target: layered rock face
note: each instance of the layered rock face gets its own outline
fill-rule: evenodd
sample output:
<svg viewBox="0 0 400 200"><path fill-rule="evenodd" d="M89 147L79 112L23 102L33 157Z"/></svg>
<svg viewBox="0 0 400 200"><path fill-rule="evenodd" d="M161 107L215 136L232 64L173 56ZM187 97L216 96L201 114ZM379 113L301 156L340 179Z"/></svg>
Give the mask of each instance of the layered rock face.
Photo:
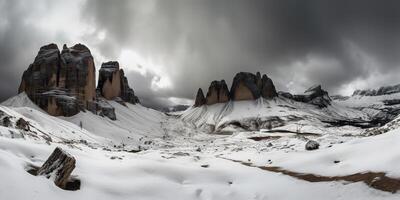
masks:
<svg viewBox="0 0 400 200"><path fill-rule="evenodd" d="M92 55L87 47L81 44L78 44L70 48L64 47L61 54L56 44L50 44L40 48L39 52L34 61L24 73L22 79L19 89L19 93L26 92L30 99L50 114L56 116L72 116L79 112L80 109L88 108L89 104L95 100L95 69Z"/></svg>
<svg viewBox="0 0 400 200"><path fill-rule="evenodd" d="M125 75L123 70L121 68L120 72L121 78L121 93L120 97L121 97L123 101L128 102L133 104L140 103L139 98L135 95L134 91L129 85L127 77Z"/></svg>
<svg viewBox="0 0 400 200"><path fill-rule="evenodd" d="M331 105L331 99L329 96L328 92L322 89L323 88L319 85L316 85L306 90L304 95L293 95L293 99L301 102L308 103L319 106L321 108L328 107L326 106Z"/></svg>
<svg viewBox="0 0 400 200"><path fill-rule="evenodd" d="M224 103L229 101L229 91L227 86L224 80L220 80L222 81L213 81L209 87L206 98L206 103L207 105L211 105L217 103Z"/></svg>
<svg viewBox="0 0 400 200"><path fill-rule="evenodd" d="M115 61L111 61L109 62L103 63L99 72L99 77L97 89L104 98L111 100L120 97L123 101L128 102L134 104L139 103L139 99L135 95L133 89L129 87L128 81L124 74L124 71L119 67L119 63Z"/></svg>
<svg viewBox="0 0 400 200"><path fill-rule="evenodd" d="M203 105L206 104L206 100L204 96L204 94L201 88L199 88L196 96L194 107L198 107Z"/></svg>
<svg viewBox="0 0 400 200"><path fill-rule="evenodd" d="M103 63L99 71L99 76L97 89L98 89L103 97L109 100L111 100L121 95L121 76L118 62L111 61L109 62Z"/></svg>
<svg viewBox="0 0 400 200"><path fill-rule="evenodd" d="M204 103L203 98L204 96L200 87L199 91L198 89L194 106L197 107L201 106L205 104L210 105L217 103L224 103L230 100L238 101L239 100L254 100L261 97L271 99L277 96L276 90L272 80L265 75L261 76L261 75L258 71L256 75L251 73L245 72L239 72L234 78L230 92L224 80L218 81L213 81L210 86L208 90L207 95Z"/></svg>
<svg viewBox="0 0 400 200"><path fill-rule="evenodd" d="M254 100L261 97L265 98L270 99L277 96L277 93L274 85L271 79L264 74L261 78L261 75L258 71L256 75L246 72L240 72L234 77L232 85L230 92L230 98L233 100Z"/></svg>
<svg viewBox="0 0 400 200"><path fill-rule="evenodd" d="M23 74L22 80L19 89L19 93L25 92L32 101L45 111L54 116L72 116L76 114L81 110L86 109L94 113L109 117L114 120L116 119L114 108L103 99L115 99L122 103L127 102L134 104L139 103L139 99L135 95L133 89L129 87L128 81L124 74L123 70L119 68L119 62L111 62L103 63L99 75L98 91L96 91L95 74L95 65L90 51L85 45L77 44L69 48L64 44L62 51L59 50L56 44L51 44L41 47L34 61Z"/></svg>

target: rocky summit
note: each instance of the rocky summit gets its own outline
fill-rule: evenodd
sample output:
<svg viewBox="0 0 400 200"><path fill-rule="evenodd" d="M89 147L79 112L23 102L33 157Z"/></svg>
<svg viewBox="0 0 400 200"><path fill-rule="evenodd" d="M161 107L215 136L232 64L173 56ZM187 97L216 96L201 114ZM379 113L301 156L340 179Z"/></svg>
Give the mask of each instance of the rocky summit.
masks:
<svg viewBox="0 0 400 200"><path fill-rule="evenodd" d="M103 101L99 101L99 98L112 99L119 97L123 101L135 104L140 101L135 95L133 90L129 87L127 79L124 74L123 70L119 68L118 62L108 62L103 64L100 70L98 90L100 90L100 95L96 95L95 70L95 66L92 54L86 46L82 44L77 44L71 47L64 44L61 53L56 44L51 44L41 47L34 61L23 74L22 80L19 89L19 93L25 92L32 101L48 113L54 116L72 116L84 109L107 116L112 119L115 119L115 113L113 113L113 108Z"/></svg>
<svg viewBox="0 0 400 200"><path fill-rule="evenodd" d="M112 100L116 98L120 98L124 101L134 104L139 103L139 99L135 95L133 90L129 86L127 78L125 77L123 69L120 69L118 61L108 61L110 62L103 63L100 69L99 73L99 77L97 89L103 97L109 100Z"/></svg>
<svg viewBox="0 0 400 200"><path fill-rule="evenodd" d="M206 98L205 100L204 94L201 88L199 88L197 93L194 106L197 107L204 105L206 102Z"/></svg>
<svg viewBox="0 0 400 200"><path fill-rule="evenodd" d="M321 85L317 85L312 87L311 87L305 91L305 94L301 95L293 95L293 99L297 101L308 103L319 106L321 108L328 107L326 106L331 105L331 99L329 96L328 92L322 89Z"/></svg>
<svg viewBox="0 0 400 200"><path fill-rule="evenodd" d="M205 104L210 105L218 103L224 103L230 100L238 101L239 100L254 100L261 97L268 99L271 99L277 96L277 93L274 85L271 79L264 74L262 77L258 71L256 75L248 72L240 72L234 77L230 92L225 81L224 80L218 81L212 81L209 87L205 101L203 99L204 97L203 92L200 87L196 96L194 107L198 107Z"/></svg>
<svg viewBox="0 0 400 200"><path fill-rule="evenodd" d="M81 44L77 44L69 49L65 44L61 53L56 44L50 44L40 48L39 52L34 61L24 73L22 79L19 89L19 93L24 92L28 95L33 102L50 114L56 116L72 116L79 112L80 109L88 108L91 103L95 100L95 68L92 55L87 47Z"/></svg>
<svg viewBox="0 0 400 200"><path fill-rule="evenodd" d="M231 100L253 100L257 99L261 97L265 98L270 99L277 96L276 90L272 80L265 75L261 76L261 75L258 71L256 75L246 72L241 72L236 74L233 80L231 91Z"/></svg>
<svg viewBox="0 0 400 200"><path fill-rule="evenodd" d="M206 103L207 105L211 105L217 103L224 103L229 101L229 91L227 86L224 80L220 80L222 81L214 81L210 84L206 97Z"/></svg>

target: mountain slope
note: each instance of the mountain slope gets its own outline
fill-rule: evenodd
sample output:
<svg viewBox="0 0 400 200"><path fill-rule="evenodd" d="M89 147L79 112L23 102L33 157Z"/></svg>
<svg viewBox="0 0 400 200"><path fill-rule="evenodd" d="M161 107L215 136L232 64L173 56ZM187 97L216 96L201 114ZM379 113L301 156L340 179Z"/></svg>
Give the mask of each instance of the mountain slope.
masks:
<svg viewBox="0 0 400 200"><path fill-rule="evenodd" d="M370 119L368 115L358 110L344 107L333 103L325 108L320 108L317 106L288 99L284 97L278 97L271 100L260 98L255 101L229 101L231 102L198 107L192 107L181 114L181 119L194 124L198 127L208 128L213 131L218 132L244 130L258 130L261 128L287 128L293 131L294 125L309 126L328 126L322 123L326 121L351 120L366 121Z"/></svg>

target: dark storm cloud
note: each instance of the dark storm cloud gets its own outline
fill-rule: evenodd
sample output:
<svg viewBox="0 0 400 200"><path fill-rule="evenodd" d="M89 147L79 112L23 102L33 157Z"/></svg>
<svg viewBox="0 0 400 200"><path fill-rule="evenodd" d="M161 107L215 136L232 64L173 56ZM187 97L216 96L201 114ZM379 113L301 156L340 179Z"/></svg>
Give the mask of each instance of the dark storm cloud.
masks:
<svg viewBox="0 0 400 200"><path fill-rule="evenodd" d="M22 72L32 60L39 47L49 40L58 44L83 42L90 47L95 55L97 66L106 59L116 60L125 49L138 53L142 57L154 61L154 66L143 66L146 73L126 70L129 80L139 97L149 105L170 104L170 97L183 98L193 98L198 87L206 90L210 82L215 79L224 79L230 84L233 77L238 71L246 71L267 73L274 81L278 89L300 92L310 85L321 84L332 93L347 91L356 87L376 87L381 85L398 83L400 56L400 1L390 0L383 1L357 0L292 0L288 1L276 0L256 0L252 1L238 0L122 0L117 1L99 0L89 0L79 3L80 21L87 27L75 28L63 27L54 34L40 29L31 22L27 23L34 13L45 13L51 9L48 3L57 5L63 1L42 1L28 4L21 1L0 1L1 10L0 29L0 49L2 64L0 74L10 74L1 79L0 84L1 95L5 96L12 93L17 86L9 87L3 86L10 82L16 85ZM67 36L86 29L95 30L81 35L81 41L72 40ZM164 78L171 83L167 87L155 88L153 83ZM71 10L62 6L56 10L66 16ZM105 39L96 39L99 33L104 33ZM2 25L5 18L8 25Z"/></svg>
<svg viewBox="0 0 400 200"><path fill-rule="evenodd" d="M108 39L116 49L127 48L135 49L145 56L157 57L168 61L164 67L172 69L166 75L171 77L174 89L170 91L171 96L192 98L198 86L206 88L212 79L225 79L230 83L235 73L241 71L259 71L269 74L281 90L289 90L291 85L300 89L315 83L319 83L332 92L337 92L346 85L356 80L370 80L374 74L397 72L399 67L400 37L400 1L341 0L337 1L320 0L266 1L240 1L236 0L222 1L118 1L118 3L108 1L88 0L84 14L96 24L97 29L106 31ZM375 83L393 83L398 80L371 80Z"/></svg>

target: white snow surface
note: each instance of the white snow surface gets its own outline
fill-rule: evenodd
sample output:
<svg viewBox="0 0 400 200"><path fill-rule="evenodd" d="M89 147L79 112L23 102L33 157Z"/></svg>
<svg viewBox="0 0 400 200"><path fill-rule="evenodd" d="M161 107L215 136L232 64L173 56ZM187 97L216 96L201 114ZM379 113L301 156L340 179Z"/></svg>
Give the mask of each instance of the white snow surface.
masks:
<svg viewBox="0 0 400 200"><path fill-rule="evenodd" d="M131 105L123 106L115 102L108 102L115 108L117 119L116 121L87 112L82 112L72 117L52 117L37 108L23 93L1 104L0 111L11 117L12 124L22 117L31 124L31 131L25 131L12 127L0 127L0 199L24 200L29 199L117 199L152 199L174 200L205 199L232 200L297 199L400 199L400 195L374 189L361 182L354 183L336 182L322 182L312 183L282 174L243 165L228 159L250 162L257 166L275 166L292 171L330 176L351 174L359 172L386 172L389 177L400 178L400 129L395 128L386 134L369 137L360 137L360 128L348 127L325 127L320 118L366 117L362 112L335 105L322 111L305 104L298 104L280 99L273 101L237 102L190 109L182 113L182 118L167 115L140 105ZM280 132L274 133L254 132L242 132L232 129L233 135L222 135L212 134L204 128L197 128L206 124L221 124L230 121L259 115L265 117L275 116L286 117L293 115L306 117L301 122L305 124L302 131L319 133L319 135ZM26 172L27 165L41 166L57 145L76 158L76 168L71 174L81 180L81 188L77 191L67 191L59 188L50 180L40 176L33 176ZM310 139L320 142L320 150L304 151L304 145ZM274 139L255 141L248 138L274 136ZM294 130L296 125L290 123L280 128ZM128 151L142 149L137 154Z"/></svg>

